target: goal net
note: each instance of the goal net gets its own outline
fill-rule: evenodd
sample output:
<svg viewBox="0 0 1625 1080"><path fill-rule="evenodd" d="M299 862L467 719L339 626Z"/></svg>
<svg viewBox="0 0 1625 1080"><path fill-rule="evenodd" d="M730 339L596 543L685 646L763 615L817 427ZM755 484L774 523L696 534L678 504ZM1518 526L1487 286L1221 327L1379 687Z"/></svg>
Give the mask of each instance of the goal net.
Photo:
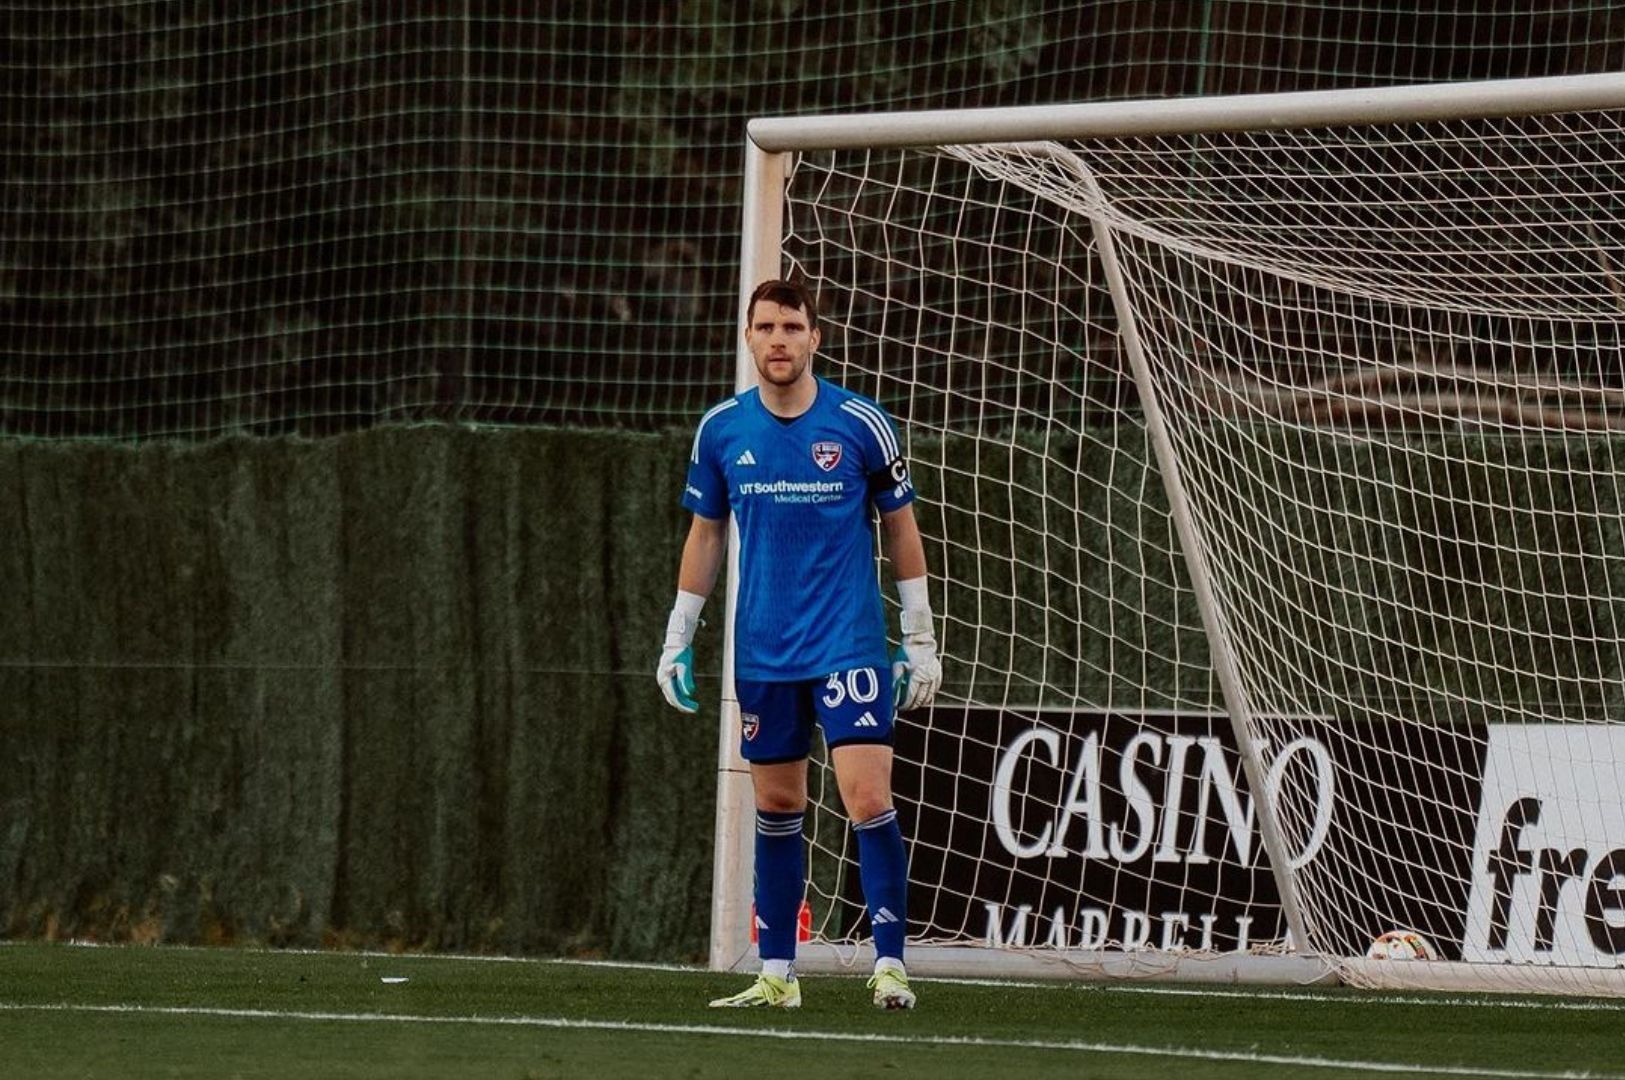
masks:
<svg viewBox="0 0 1625 1080"><path fill-rule="evenodd" d="M897 418L916 474L948 683L934 708L902 717L897 735L897 803L911 843L911 966L916 970L1134 974L1599 993L1625 988L1625 316L1625 81L1606 77L1407 91L1175 102L950 116L756 125L744 283L781 269L814 285L825 322L822 372L882 402ZM807 961L855 962L867 938L852 838L824 761L814 762ZM749 893L741 829L720 828L718 890ZM732 962L742 930L720 895L712 961ZM1401 929L1433 958L1368 957L1378 936ZM724 729L723 819L740 792Z"/></svg>

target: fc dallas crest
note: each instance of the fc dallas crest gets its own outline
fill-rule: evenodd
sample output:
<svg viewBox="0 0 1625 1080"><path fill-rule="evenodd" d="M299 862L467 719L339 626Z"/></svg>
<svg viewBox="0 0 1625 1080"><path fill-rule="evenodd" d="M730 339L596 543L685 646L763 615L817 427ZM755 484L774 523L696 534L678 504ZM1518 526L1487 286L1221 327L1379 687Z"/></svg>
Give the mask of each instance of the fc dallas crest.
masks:
<svg viewBox="0 0 1625 1080"><path fill-rule="evenodd" d="M812 444L811 451L813 459L820 469L826 472L831 471L840 462L842 455L842 446L839 442L821 441Z"/></svg>

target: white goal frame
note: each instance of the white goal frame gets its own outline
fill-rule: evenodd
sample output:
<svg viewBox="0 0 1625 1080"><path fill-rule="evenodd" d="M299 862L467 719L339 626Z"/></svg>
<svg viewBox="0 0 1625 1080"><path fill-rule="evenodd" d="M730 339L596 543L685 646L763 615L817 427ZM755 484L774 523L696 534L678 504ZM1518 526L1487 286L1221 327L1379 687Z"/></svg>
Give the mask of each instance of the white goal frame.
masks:
<svg viewBox="0 0 1625 1080"><path fill-rule="evenodd" d="M745 150L739 315L757 282L783 273L780 239L785 215L785 186L798 152L1028 142L1148 135L1173 135L1523 116L1563 111L1625 108L1625 72L1593 75L1187 99L1166 99L987 109L761 118L749 122ZM975 975L1192 979L1231 982L1310 983L1336 979L1330 959L1310 954L1187 956L1112 951L1086 953L911 945L908 956L911 973L945 976ZM753 970L757 958L749 937L749 886L753 871L754 805L748 768L737 752L739 711L732 669L737 537L731 534L722 695L719 725L717 801L709 964L715 970ZM1245 698L1237 690L1233 651L1214 607L1212 582L1186 505L1178 467L1137 331L1135 317L1104 218L1094 218L1095 237L1140 399L1147 431L1160 469L1224 699L1251 790L1263 791L1265 765L1246 737ZM1284 917L1296 941L1305 941L1289 866L1268 799L1258 799L1259 826L1282 899ZM798 965L807 970L848 970L867 960L866 951L803 942ZM1468 964L1432 963L1419 985L1484 990ZM741 339L736 359L736 387L744 391L756 383L753 362ZM1339 965L1362 963L1339 956Z"/></svg>

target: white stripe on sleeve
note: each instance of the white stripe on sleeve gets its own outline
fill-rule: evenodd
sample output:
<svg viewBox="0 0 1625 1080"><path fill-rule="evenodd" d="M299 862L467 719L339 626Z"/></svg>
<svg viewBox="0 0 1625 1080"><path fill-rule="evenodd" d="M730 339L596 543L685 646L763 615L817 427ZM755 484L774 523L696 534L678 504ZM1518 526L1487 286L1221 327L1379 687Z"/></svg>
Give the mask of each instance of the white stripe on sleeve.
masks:
<svg viewBox="0 0 1625 1080"><path fill-rule="evenodd" d="M695 463L699 462L699 449L701 437L705 426L710 420L720 413L737 405L737 399L730 398L707 411L702 417L696 429L691 448L691 462Z"/></svg>
<svg viewBox="0 0 1625 1080"><path fill-rule="evenodd" d="M878 408L856 400L848 400L841 405L842 410L860 419L869 429L875 438L883 463L889 463L900 456L899 447L883 414Z"/></svg>

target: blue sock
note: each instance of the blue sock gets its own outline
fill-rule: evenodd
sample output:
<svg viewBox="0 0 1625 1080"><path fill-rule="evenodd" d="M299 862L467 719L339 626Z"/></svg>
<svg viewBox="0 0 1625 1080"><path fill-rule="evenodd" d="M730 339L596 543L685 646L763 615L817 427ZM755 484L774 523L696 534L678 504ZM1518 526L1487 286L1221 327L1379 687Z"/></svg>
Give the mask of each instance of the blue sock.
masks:
<svg viewBox="0 0 1625 1080"><path fill-rule="evenodd" d="M759 954L762 959L794 960L796 953L799 910L805 890L805 858L802 832L804 815L800 812L778 812L757 810L754 887Z"/></svg>
<svg viewBox="0 0 1625 1080"><path fill-rule="evenodd" d="M907 854L894 808L854 826L858 843L860 879L871 922L877 957L889 957L902 961L906 936Z"/></svg>

